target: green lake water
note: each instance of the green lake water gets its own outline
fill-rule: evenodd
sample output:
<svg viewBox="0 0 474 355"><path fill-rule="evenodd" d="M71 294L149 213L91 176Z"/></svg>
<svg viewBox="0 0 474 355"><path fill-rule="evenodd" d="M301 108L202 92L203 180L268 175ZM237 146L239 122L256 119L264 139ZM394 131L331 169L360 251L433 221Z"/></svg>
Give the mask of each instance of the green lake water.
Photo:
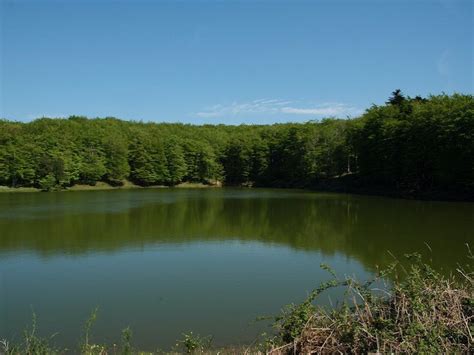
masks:
<svg viewBox="0 0 474 355"><path fill-rule="evenodd" d="M426 202L340 194L325 194L293 190L241 189L157 189L40 193L0 193L0 337L18 341L35 311L40 333L46 336L58 332L54 339L57 345L72 347L77 346L85 320L95 307L99 307L98 319L93 328L94 341L110 343L119 342L121 329L130 326L133 331L133 344L141 349L170 348L184 331L213 336L215 345L250 343L261 331L268 331L267 324L254 321L257 316L276 314L283 305L303 300L308 292L329 276L318 267L322 263L330 264L340 276L353 275L360 279L367 279L378 266L384 266L406 253L420 251L439 269L447 270L467 261L466 243L474 244L474 203ZM328 304L338 299L338 289L322 295L321 304Z"/></svg>

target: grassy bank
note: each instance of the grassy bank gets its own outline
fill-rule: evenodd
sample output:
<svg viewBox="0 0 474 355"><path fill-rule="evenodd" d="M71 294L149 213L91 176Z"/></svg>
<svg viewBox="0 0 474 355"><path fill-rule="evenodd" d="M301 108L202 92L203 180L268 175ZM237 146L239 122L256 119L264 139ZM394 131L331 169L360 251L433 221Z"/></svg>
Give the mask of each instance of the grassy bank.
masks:
<svg viewBox="0 0 474 355"><path fill-rule="evenodd" d="M92 191L115 190L142 189L170 188L169 186L163 185L157 185L143 186L137 185L132 182L126 180L120 185L112 185L106 182L101 181L97 182L93 185L81 184L76 184L69 187L56 189L50 191ZM37 188L31 187L16 187L0 186L0 193L13 193L36 192L44 192L46 191ZM219 183L219 184L212 185L200 183L190 183L186 182L173 186L175 188L206 188L219 187L223 186Z"/></svg>
<svg viewBox="0 0 474 355"><path fill-rule="evenodd" d="M0 186L0 193L15 193L34 192L40 192L41 190L37 188L31 187L19 187L15 188L6 186Z"/></svg>
<svg viewBox="0 0 474 355"><path fill-rule="evenodd" d="M468 353L474 352L474 273L471 265L460 265L448 276L444 276L433 269L416 254L406 256L411 263L407 268L396 262L386 269L379 272L372 280L362 283L350 278L339 278L329 267L321 265L334 277L311 292L303 303L287 305L273 320L271 335L262 335L257 343L245 347L212 348L212 337L202 337L192 333L184 334L171 351L155 350L156 354L192 353L209 354L264 354L355 353ZM25 331L22 342L14 344L6 340L0 341L0 354L63 354L67 353L98 354L146 354L133 347L132 331L128 328L122 331L121 340L118 344L107 345L91 342L92 327L98 314L95 310L85 324L80 344L77 349L63 349L52 346L53 338L41 338L37 336L36 316L33 316L32 326ZM345 287L345 299L331 309L319 307L314 304L317 298L327 290L336 287ZM469 260L474 260L469 250Z"/></svg>

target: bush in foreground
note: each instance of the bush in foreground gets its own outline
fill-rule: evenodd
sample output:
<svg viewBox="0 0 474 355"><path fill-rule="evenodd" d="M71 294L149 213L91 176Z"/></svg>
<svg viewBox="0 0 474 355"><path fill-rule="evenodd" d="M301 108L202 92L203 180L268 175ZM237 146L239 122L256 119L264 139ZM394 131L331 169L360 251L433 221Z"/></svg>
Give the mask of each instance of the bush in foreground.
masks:
<svg viewBox="0 0 474 355"><path fill-rule="evenodd" d="M456 268L456 274L446 277L435 271L416 254L406 256L410 259L410 266L406 269L395 263L373 280L362 284L351 279L339 280L333 272L334 279L313 291L302 304L287 306L276 319L275 326L277 334L270 342L270 353L275 354L344 353L472 353L474 349L474 296L473 273L468 266ZM327 288L345 286L347 291L345 300L341 306L330 310L313 306L313 300ZM380 280L389 276L394 280L387 292L376 288Z"/></svg>

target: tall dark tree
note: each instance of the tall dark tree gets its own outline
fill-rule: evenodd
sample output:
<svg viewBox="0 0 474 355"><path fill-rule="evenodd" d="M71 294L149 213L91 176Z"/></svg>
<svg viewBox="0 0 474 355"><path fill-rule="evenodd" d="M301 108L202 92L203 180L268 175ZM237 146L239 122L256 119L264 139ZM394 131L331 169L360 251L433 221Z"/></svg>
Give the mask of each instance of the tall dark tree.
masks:
<svg viewBox="0 0 474 355"><path fill-rule="evenodd" d="M396 89L396 90L392 92L392 96L388 99L387 104L389 104L395 106L400 106L406 99L404 95L402 93L400 89Z"/></svg>

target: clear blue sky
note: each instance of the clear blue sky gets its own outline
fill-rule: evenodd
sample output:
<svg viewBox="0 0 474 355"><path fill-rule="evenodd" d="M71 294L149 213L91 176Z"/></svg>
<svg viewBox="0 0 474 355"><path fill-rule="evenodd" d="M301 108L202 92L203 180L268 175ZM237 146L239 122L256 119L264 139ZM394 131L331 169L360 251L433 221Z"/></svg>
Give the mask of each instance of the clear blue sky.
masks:
<svg viewBox="0 0 474 355"><path fill-rule="evenodd" d="M265 123L316 119L326 116L354 116L373 103L382 104L396 87L411 96L454 92L473 93L473 2L452 0L296 1L158 1L0 0L1 42L1 68L0 117L24 121L43 116L66 116L75 114L93 117L114 116L126 119L199 123Z"/></svg>

